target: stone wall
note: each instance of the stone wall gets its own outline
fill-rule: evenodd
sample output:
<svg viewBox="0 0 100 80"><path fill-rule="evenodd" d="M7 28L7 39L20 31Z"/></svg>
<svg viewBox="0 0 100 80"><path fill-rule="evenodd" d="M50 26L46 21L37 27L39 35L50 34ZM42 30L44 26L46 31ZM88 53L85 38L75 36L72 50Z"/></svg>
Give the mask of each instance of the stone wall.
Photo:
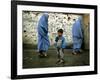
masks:
<svg viewBox="0 0 100 80"><path fill-rule="evenodd" d="M90 19L89 14L85 14L84 16L83 14L83 19L84 27L83 25L84 33L84 47L85 49L89 49L89 45L90 39L89 41L90 37L90 21L89 23Z"/></svg>
<svg viewBox="0 0 100 80"><path fill-rule="evenodd" d="M49 33L49 37L51 45L55 44L54 43L55 37L57 34L57 30L61 28L64 30L64 34L63 34L66 39L68 45L72 44L73 43L72 40L72 26L75 20L76 19L81 15L72 14L54 13L48 13L49 15L48 23L49 27L48 25ZM27 11L23 11L22 15L23 14L22 20L23 18L23 43L26 44L35 44L36 46L37 42L37 26L39 19L43 13L37 12Z"/></svg>

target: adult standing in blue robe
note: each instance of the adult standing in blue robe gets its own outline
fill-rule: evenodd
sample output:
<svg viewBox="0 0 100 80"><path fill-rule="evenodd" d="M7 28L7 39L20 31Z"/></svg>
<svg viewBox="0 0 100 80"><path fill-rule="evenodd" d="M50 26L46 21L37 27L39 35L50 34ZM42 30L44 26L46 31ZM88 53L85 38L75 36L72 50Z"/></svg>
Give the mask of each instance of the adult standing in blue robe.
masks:
<svg viewBox="0 0 100 80"><path fill-rule="evenodd" d="M83 40L83 36L82 23L82 17L79 17L78 20L77 19L73 25L72 29L73 43L73 54L76 54L81 52L81 48Z"/></svg>
<svg viewBox="0 0 100 80"><path fill-rule="evenodd" d="M41 17L38 23L38 29L37 27L38 33L38 47L39 55L41 56L45 56L46 58L47 54L48 53L46 53L50 45L48 34L48 17L49 17L47 13L44 13Z"/></svg>

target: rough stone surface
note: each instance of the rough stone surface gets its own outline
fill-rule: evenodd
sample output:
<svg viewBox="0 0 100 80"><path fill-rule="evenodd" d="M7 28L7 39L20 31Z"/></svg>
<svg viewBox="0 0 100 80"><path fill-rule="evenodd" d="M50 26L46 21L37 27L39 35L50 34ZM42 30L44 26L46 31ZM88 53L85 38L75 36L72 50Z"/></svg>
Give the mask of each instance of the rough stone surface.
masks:
<svg viewBox="0 0 100 80"><path fill-rule="evenodd" d="M49 17L48 22L49 27L48 25L49 32L48 36L49 35L50 42L52 46L54 43L55 36L57 35L57 30L61 28L64 30L64 34L63 34L66 39L67 43L68 44L72 44L72 26L74 22L74 19L76 19L81 15L69 14L55 13L48 13ZM22 15L23 13L23 43L26 44L37 44L37 34L38 36L37 31L37 26L39 19L43 13L37 12L27 11L23 11ZM70 17L70 20L67 19Z"/></svg>

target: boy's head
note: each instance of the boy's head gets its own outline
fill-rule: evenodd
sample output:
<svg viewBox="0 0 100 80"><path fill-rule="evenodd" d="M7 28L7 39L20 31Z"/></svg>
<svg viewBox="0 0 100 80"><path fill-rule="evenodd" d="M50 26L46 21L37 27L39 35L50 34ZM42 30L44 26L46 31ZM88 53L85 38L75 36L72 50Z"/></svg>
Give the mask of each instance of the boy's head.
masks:
<svg viewBox="0 0 100 80"><path fill-rule="evenodd" d="M63 29L59 29L58 31L58 35L59 37L63 35Z"/></svg>

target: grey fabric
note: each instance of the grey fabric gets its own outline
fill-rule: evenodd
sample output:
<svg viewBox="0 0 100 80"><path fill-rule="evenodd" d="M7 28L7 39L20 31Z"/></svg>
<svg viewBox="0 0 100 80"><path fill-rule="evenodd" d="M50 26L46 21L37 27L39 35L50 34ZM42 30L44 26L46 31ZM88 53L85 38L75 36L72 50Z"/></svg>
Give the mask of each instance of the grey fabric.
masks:
<svg viewBox="0 0 100 80"><path fill-rule="evenodd" d="M64 57L64 49L60 48L57 48L57 54L59 59L63 59Z"/></svg>

